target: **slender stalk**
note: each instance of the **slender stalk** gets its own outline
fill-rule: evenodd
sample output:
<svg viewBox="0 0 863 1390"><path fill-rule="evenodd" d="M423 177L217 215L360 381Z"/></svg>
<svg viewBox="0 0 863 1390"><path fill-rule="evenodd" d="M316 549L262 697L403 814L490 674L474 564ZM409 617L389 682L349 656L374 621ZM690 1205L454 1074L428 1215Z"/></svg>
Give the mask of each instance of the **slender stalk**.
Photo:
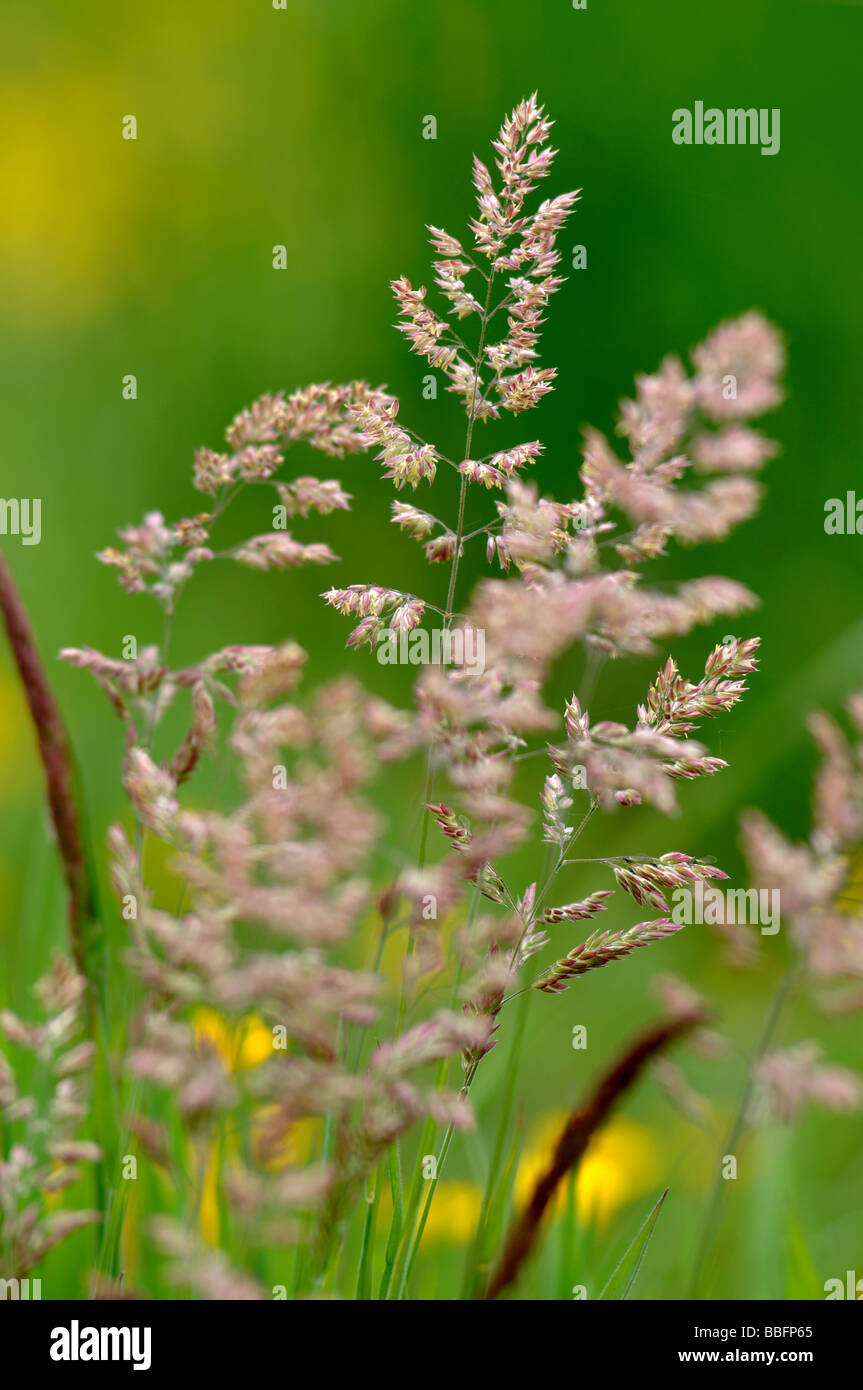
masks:
<svg viewBox="0 0 863 1390"><path fill-rule="evenodd" d="M448 586L444 624L445 630L450 628L452 621L461 550L465 531L465 516L467 489L467 477L462 473L460 480L458 512L453 555ZM487 327L489 319L494 277L493 270L488 277L486 297L481 323L469 408L464 451L464 459L470 458L475 420L474 415ZM411 1236L411 1245L402 1248L402 1253L407 1250L406 1261L400 1283L395 1283L401 1297L401 1288L408 1279L425 1224L437 1181L436 1177L432 1183L417 1231L411 1231L416 1209L410 1202L407 1229ZM435 773L431 749L426 760L424 805L430 801L433 795ZM430 813L424 808L419 849L419 867L423 868L427 847ZM407 998L403 987L399 1007L398 1026L399 1032L403 1024ZM444 1160L452 1136L450 1131L442 1152ZM408 955L413 950L412 936L408 943ZM422 1188L415 1188L417 1202Z"/></svg>
<svg viewBox="0 0 863 1390"><path fill-rule="evenodd" d="M100 1211L108 1205L116 1159L116 1139L119 1128L117 1092L108 1051L108 1018L105 949L96 879L90 860L83 824L84 816L77 769L70 741L43 666L27 611L3 556L0 551L0 610L34 725L45 778L47 797L67 891L67 916L70 944L76 968L87 984L86 1017L95 1048L93 1099L95 1120L105 1155L95 1172L96 1198Z"/></svg>
<svg viewBox="0 0 863 1390"><path fill-rule="evenodd" d="M595 800L591 800L591 804L579 823L559 852L557 861L546 878L535 900L533 916L535 921L537 913L544 902L560 870L564 865L570 850L586 827L599 805Z"/></svg>
<svg viewBox="0 0 863 1390"><path fill-rule="evenodd" d="M436 1164L436 1175L431 1184L431 1192L424 1206L420 1229L416 1224L425 1180L422 1171L422 1160L435 1140L438 1126L433 1119L427 1119L422 1132L420 1145L415 1162L414 1176L410 1187L406 1214L403 1221L403 1234L395 1262L393 1286L399 1299L403 1297L425 1225L431 1198L436 1188L443 1160L449 1147L447 1142ZM445 1087L451 1058L443 1058L438 1064L434 1084L436 1091ZM475 1063L466 1074L461 1093L464 1098L467 1094L478 1064ZM452 991L452 1003L457 999L461 980L461 966L458 967ZM469 924L473 921L480 893L475 889L469 914Z"/></svg>
<svg viewBox="0 0 863 1390"><path fill-rule="evenodd" d="M385 1254L385 1264L378 1298L382 1300L387 1298L396 1265L400 1240L404 1223L403 1183L399 1140L396 1140L389 1148L389 1166L393 1213Z"/></svg>
<svg viewBox="0 0 863 1390"><path fill-rule="evenodd" d="M464 538L464 525L468 480L463 473L460 478L458 513L453 556L450 572L443 629L448 630L452 622L460 555ZM467 425L464 452L464 460L469 459L475 422L474 413L479 383L479 376L488 322L494 275L493 270L488 279L486 299L481 324ZM433 795L434 773L431 750L427 757L424 802L428 803ZM420 851L420 867L424 864L429 822L429 812L424 809L422 825Z"/></svg>
<svg viewBox="0 0 863 1390"><path fill-rule="evenodd" d="M745 1127L747 1115L753 1091L755 1066L770 1046L783 1009L799 977L802 967L800 962L795 960L785 973L773 997L758 1044L749 1064L739 1104L731 1128L721 1151L722 1155L732 1153L738 1142ZM704 1262L715 1232L724 1180L719 1169L715 1180L696 1252L690 1287L690 1297L695 1298Z"/></svg>
<svg viewBox="0 0 863 1390"><path fill-rule="evenodd" d="M621 1097L634 1083L648 1062L675 1040L706 1021L704 1014L695 1013L662 1022L636 1040L600 1080L586 1105L572 1114L559 1139L548 1167L536 1184L528 1202L511 1227L495 1271L482 1298L495 1300L514 1283L538 1239L543 1218L560 1184L579 1163L590 1141Z"/></svg>
<svg viewBox="0 0 863 1390"><path fill-rule="evenodd" d="M413 1232L421 1200L424 1180L422 1172L422 1159L434 1143L437 1132L437 1124L432 1118L426 1118L422 1129L415 1163L414 1174L409 1190L405 1211L404 1228L407 1232ZM395 1277L395 1287L400 1289L402 1282L402 1272L407 1254L407 1243L402 1239L402 1247L397 1255L393 1273ZM442 1088L446 1083L449 1059L444 1059L438 1064L434 1081L435 1090ZM388 1282L387 1295L390 1286ZM383 1291L380 1296L385 1297Z"/></svg>
<svg viewBox="0 0 863 1390"><path fill-rule="evenodd" d="M497 1181L512 1113L515 1088L523 1041L532 992L525 990L512 1037L506 1072L506 1089L499 1117L495 1140L475 1235L465 1267L462 1295L463 1300L472 1298L479 1274L492 1204L497 1188Z"/></svg>
<svg viewBox="0 0 863 1390"><path fill-rule="evenodd" d="M420 1217L408 1249L398 1293L400 1299L406 1298L413 1267L422 1241L431 1206L440 1176L440 1172L446 1160L454 1134L454 1127L451 1123L447 1128L437 1162L435 1176L429 1182L429 1187ZM472 1070L468 1075L462 1094L466 1096L477 1065L473 1064Z"/></svg>
<svg viewBox="0 0 863 1390"><path fill-rule="evenodd" d="M405 1262L405 1271L402 1277L402 1288L406 1290L411 1271L419 1249L431 1205L449 1151L454 1129L450 1126L446 1133L437 1162L435 1179L431 1180L420 1220L414 1232L409 1223L406 1228L410 1236L410 1244ZM593 802L559 853L557 861L545 878L542 890L535 902L533 912L524 920L524 929L512 952L511 974L516 970L522 942L536 919L536 914L564 860L565 856L582 832L596 808L597 803ZM468 1095L479 1065L480 1058L468 1068L461 1092L465 1099ZM476 890L472 903L471 916L475 910L480 896ZM518 995L527 991L517 991Z"/></svg>
<svg viewBox="0 0 863 1390"><path fill-rule="evenodd" d="M373 1170L372 1177L374 1184L374 1190L371 1197L366 1196L367 1209L364 1217L355 1296L357 1302L370 1300L374 1276L374 1241L382 1176L382 1164Z"/></svg>
<svg viewBox="0 0 863 1390"><path fill-rule="evenodd" d="M104 1007L102 968L95 958L100 936L97 888L89 865L79 806L78 783L73 753L58 706L49 685L26 609L3 556L0 551L0 609L35 729L45 777L47 797L67 889L69 934L72 952L78 970L91 987L91 1008L97 1000Z"/></svg>
<svg viewBox="0 0 863 1390"><path fill-rule="evenodd" d="M482 317L473 383L473 387L469 409L464 458L469 460L475 422L474 415L486 333L490 315L490 307L494 277L493 270L489 277L485 304ZM467 477L462 473L460 480L459 505L453 559L450 575L446 608L448 615L452 615L460 557L460 552L464 534L464 521L467 487Z"/></svg>

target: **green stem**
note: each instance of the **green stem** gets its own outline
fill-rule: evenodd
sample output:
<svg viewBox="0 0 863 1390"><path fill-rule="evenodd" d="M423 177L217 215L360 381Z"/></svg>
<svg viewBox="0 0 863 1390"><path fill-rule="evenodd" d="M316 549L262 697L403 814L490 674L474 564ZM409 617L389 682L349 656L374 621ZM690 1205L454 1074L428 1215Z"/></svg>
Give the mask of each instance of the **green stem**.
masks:
<svg viewBox="0 0 863 1390"><path fill-rule="evenodd" d="M482 1260L492 1202L496 1194L499 1172L512 1114L515 1086L521 1054L521 1050L532 993L528 990L524 992L512 1037L507 1068L507 1082L503 1105L500 1112L494 1146L481 1205L475 1237L466 1263L462 1291L462 1300L470 1300L475 1292Z"/></svg>
<svg viewBox="0 0 863 1390"><path fill-rule="evenodd" d="M465 460L469 459L475 422L474 413L476 402L487 327L488 323L494 276L493 270L489 277L485 304L482 316L473 385L469 409L464 456ZM464 535L464 520L467 490L467 478L463 473L460 478L460 486L458 516L455 537L455 545L450 575L446 608L448 615L452 615L462 542Z"/></svg>
<svg viewBox="0 0 863 1390"><path fill-rule="evenodd" d="M420 1247L431 1206L450 1147L454 1134L454 1126L450 1123L445 1133L440 1152L437 1158L434 1177L428 1181L428 1190L419 1220L410 1240L403 1263L403 1270L398 1287L398 1299L406 1298L413 1267ZM468 1069L461 1092L462 1097L467 1097L478 1067L479 1062L472 1062Z"/></svg>
<svg viewBox="0 0 863 1390"><path fill-rule="evenodd" d="M374 1274L374 1239L379 1203L379 1197L382 1179L381 1166L373 1170L374 1191L371 1198L366 1196L367 1209L364 1217L355 1297L357 1301L368 1301L371 1297Z"/></svg>
<svg viewBox="0 0 863 1390"><path fill-rule="evenodd" d="M732 1153L745 1127L754 1085L754 1073L756 1064L766 1052L770 1045L783 1009L802 969L800 961L794 961L785 973L773 997L757 1047L748 1067L742 1095L729 1133L722 1150L722 1155ZM690 1298L696 1297L703 1264L711 1244L718 1215L724 1181L720 1165L703 1225L694 1263L691 1281Z"/></svg>
<svg viewBox="0 0 863 1390"><path fill-rule="evenodd" d="M534 903L533 917L536 921L536 915L544 902L557 876L564 864L570 850L583 831L596 810L598 804L595 800L591 800L591 804L579 823L559 852L557 860L547 877Z"/></svg>
<svg viewBox="0 0 863 1390"><path fill-rule="evenodd" d="M393 1214L386 1248L384 1269L378 1299L385 1300L388 1296L396 1264L399 1245L404 1224L404 1208L402 1190L402 1173L399 1141L397 1140L390 1146L389 1155L390 1180L393 1208Z"/></svg>

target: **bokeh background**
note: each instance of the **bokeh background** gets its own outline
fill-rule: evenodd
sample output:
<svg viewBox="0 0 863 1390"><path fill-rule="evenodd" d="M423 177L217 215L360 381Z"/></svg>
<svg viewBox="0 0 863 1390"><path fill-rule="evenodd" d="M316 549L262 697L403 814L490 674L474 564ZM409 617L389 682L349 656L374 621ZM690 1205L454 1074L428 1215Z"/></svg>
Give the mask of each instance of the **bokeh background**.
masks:
<svg viewBox="0 0 863 1390"><path fill-rule="evenodd" d="M567 0L436 0L436 4L293 0L280 12L266 0L40 3L6 0L3 16L0 256L2 496L43 498L43 542L1 541L30 611L75 743L99 857L106 826L120 814L121 731L89 678L55 662L60 646L89 644L118 656L124 634L155 640L158 616L146 599L129 599L93 555L150 508L178 518L202 507L190 484L193 449L219 446L230 417L265 391L361 376L400 395L403 414L450 453L461 448L462 421L451 397L422 401L423 362L405 352L387 284L398 273L429 283L426 222L460 233L472 211L470 154L484 156L504 113L535 88L555 119L559 156L549 190L585 190L563 245L585 244L588 260L554 301L544 339L544 362L559 366L559 383L530 424L548 445L536 472L543 488L566 500L576 494L582 426L609 429L635 371L654 369L667 351L685 352L720 319L757 306L781 327L789 344L788 403L765 425L781 442L761 513L722 547L672 553L659 578L724 572L750 585L764 606L738 633L763 635L763 667L744 703L716 728L711 748L732 764L723 777L682 789L683 816L673 827L646 812L604 823L596 840L614 851L711 853L741 883L737 816L758 804L795 837L807 834L812 757L804 717L816 705L834 712L863 677L861 540L824 534L824 501L859 485L861 49L863 5L760 0L714 5L626 0L575 11ZM710 996L736 1049L725 1067L686 1066L716 1097L713 1133L688 1128L650 1082L633 1097L595 1177L604 1247L618 1256L665 1182L672 1187L638 1287L640 1297L679 1297L719 1143L786 955L782 936L767 939L765 968L754 977L728 973L707 933L696 929L564 995L534 1004L519 1097L526 1134L569 1106L626 1033L656 1010L647 983L656 966L677 970ZM862 1121L810 1112L793 1135L768 1131L750 1140L712 1264L712 1291L726 1297L816 1296L825 1279L863 1266ZM427 593L446 584L443 567L425 578L418 546L389 525L390 489L369 457L330 466L294 455L297 469L340 477L355 499L352 513L298 525L298 535L327 541L343 559L329 570L265 577L217 563L199 575L180 608L172 649L185 663L224 643L300 640L321 680L343 664L344 621L316 597L325 584L373 581ZM6 650L0 650L0 996L19 1005L63 933L33 741ZM754 148L674 146L670 112L701 99L708 105L781 108L782 152L770 159ZM468 1144L453 1155L450 1222L442 1215L423 1266L429 1281L456 1270L476 1157ZM786 1013L782 1040L819 1036L833 1059L863 1068L863 1045L852 1021L825 1024L797 1000ZM646 661L604 673L594 704L596 717L629 718L658 664ZM354 670L389 699L407 699L404 674L351 655ZM681 641L674 653L684 671L695 671L728 624ZM415 780L401 774L380 786L381 803L399 821L408 816ZM562 1261L537 1268L534 1292L554 1295L580 1279ZM476 1083L477 1106L492 1108L504 1076L501 1058ZM250 496L237 511L238 535L265 528ZM558 673L558 701L580 680L580 655ZM588 1051L572 1051L572 1024L588 1026ZM120 138L124 115L136 115L138 140ZM288 269L273 270L272 247L287 246ZM137 376L137 400L122 399L122 377ZM426 115L437 117L437 140L421 138ZM434 510L453 509L443 477Z"/></svg>

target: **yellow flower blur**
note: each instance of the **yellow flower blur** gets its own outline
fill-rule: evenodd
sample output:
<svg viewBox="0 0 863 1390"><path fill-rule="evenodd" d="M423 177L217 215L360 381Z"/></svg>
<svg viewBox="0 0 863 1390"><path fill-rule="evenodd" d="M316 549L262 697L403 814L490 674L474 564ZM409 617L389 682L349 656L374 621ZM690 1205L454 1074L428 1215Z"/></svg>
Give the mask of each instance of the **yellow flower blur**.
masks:
<svg viewBox="0 0 863 1390"><path fill-rule="evenodd" d="M436 1242L466 1245L474 1236L479 1218L482 1193L477 1185L467 1181L440 1182L436 1189L424 1233L424 1241L430 1243Z"/></svg>
<svg viewBox="0 0 863 1390"><path fill-rule="evenodd" d="M657 1175L657 1153L650 1131L633 1121L619 1119L610 1122L593 1139L577 1171L575 1195L578 1218L581 1225L605 1225L616 1212L654 1185ZM532 1132L530 1143L520 1159L515 1181L515 1196L519 1205L524 1205L535 1183L547 1166L554 1145L567 1118L566 1111L543 1116ZM563 1183L558 1191L553 1210L559 1215L565 1205L567 1184Z"/></svg>
<svg viewBox="0 0 863 1390"><path fill-rule="evenodd" d="M208 1046L221 1057L226 1070L233 1072L248 1069L259 1065L273 1055L273 1033L257 1015L251 1015L235 1024L212 1009L201 1007L194 1012L193 1021L196 1040L199 1046Z"/></svg>
<svg viewBox="0 0 863 1390"><path fill-rule="evenodd" d="M273 1033L258 1015L253 1014L235 1023L212 1009L201 1007L195 1010L192 1021L198 1047L210 1049L218 1055L227 1071L238 1072L256 1067L273 1055ZM252 1121L251 1140L255 1161L270 1172L291 1165L302 1165L310 1156L322 1122L312 1118L286 1124L277 1105L257 1107ZM209 1145L201 1182L199 1226L202 1237L211 1247L218 1247L220 1239L220 1217L219 1206L222 1147L217 1140ZM228 1152L236 1147L236 1136L232 1136L225 1145Z"/></svg>

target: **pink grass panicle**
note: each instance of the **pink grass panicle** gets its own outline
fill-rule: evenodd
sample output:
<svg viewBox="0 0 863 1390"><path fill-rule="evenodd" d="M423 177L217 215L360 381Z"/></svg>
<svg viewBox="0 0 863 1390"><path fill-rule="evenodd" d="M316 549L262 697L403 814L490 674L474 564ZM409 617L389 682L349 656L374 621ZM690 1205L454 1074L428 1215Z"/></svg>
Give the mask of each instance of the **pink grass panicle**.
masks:
<svg viewBox="0 0 863 1390"><path fill-rule="evenodd" d="M198 450L191 481L210 509L173 524L154 511L100 556L132 594L149 593L170 617L199 565L226 559L262 572L338 562L316 531L353 500L340 479L288 472L290 449L309 447L334 460L371 453L396 493L423 501L389 501L394 541L420 544L429 567L429 594L338 573L323 602L353 623L346 644L355 651L438 624L483 632L483 669L463 659L419 668L409 708L397 708L341 676L309 692L304 651L287 638L277 646L232 643L183 667L169 662L166 640L122 661L79 646L60 655L93 675L122 721L126 742L123 778L135 829L111 828L112 875L129 929L126 958L138 987L125 1067L142 1094L134 1124L151 1134L150 1097L160 1092L195 1142L264 1122L274 1152L311 1128L318 1136L311 1158L269 1166L253 1143L231 1149L218 1192L249 1266L242 1268L166 1218L154 1228L170 1274L209 1297L260 1298L252 1254L275 1228L288 1243L309 1244L316 1280L336 1266L345 1223L395 1143L420 1122L452 1132L473 1124L469 1093L474 1074L507 1025L506 1001L526 989L559 994L589 972L679 931L668 917L665 890L725 875L686 851L595 860L622 888L560 889L574 844L597 810L634 819L642 802L674 815L677 785L726 767L689 734L737 705L756 666L756 637L715 644L697 682L682 678L666 644L700 626L748 612L756 601L744 586L716 574L653 590L643 582L644 568L676 546L721 540L758 507L757 472L776 450L751 424L781 400L782 340L757 312L720 326L691 352L692 369L669 357L619 407L623 459L597 431L588 431L575 487L555 500L544 485L545 445L524 431L484 449L483 425L540 406L557 374L540 360L541 331L551 299L563 288L558 240L581 195L575 191L535 198L554 161L548 116L535 94L517 105L498 130L490 164L473 159L476 209L464 238L431 226L433 289L394 279L400 332L457 399L463 440L450 454L414 430L393 394L360 381L265 395L231 422L224 451ZM581 662L588 686L614 658L650 656L663 664L630 726L595 717L584 696L550 709L544 690L562 657ZM407 760L424 761L420 859L374 807L373 781L380 769ZM238 774L231 810L217 810L187 796L186 786L223 742ZM234 498L247 487L264 499L261 529L228 551L217 551L213 533ZM252 1028L260 1046L254 1064L240 1065L202 1038L199 1012L220 1018L230 1037ZM170 910L148 885L143 848L154 837L184 888ZM819 726L829 765L823 800L857 781L831 729ZM532 839L551 867L516 884L509 857ZM457 517L424 508L447 471L459 492ZM822 853L832 860L854 816L825 813ZM488 569L471 593L459 592L460 565L471 546ZM569 926L607 912L610 925L567 950ZM628 897L663 914L628 927L613 918ZM409 1278L416 1212L396 1241L396 1269ZM167 749L164 715L183 700L187 733ZM401 942L395 987L383 962Z"/></svg>

